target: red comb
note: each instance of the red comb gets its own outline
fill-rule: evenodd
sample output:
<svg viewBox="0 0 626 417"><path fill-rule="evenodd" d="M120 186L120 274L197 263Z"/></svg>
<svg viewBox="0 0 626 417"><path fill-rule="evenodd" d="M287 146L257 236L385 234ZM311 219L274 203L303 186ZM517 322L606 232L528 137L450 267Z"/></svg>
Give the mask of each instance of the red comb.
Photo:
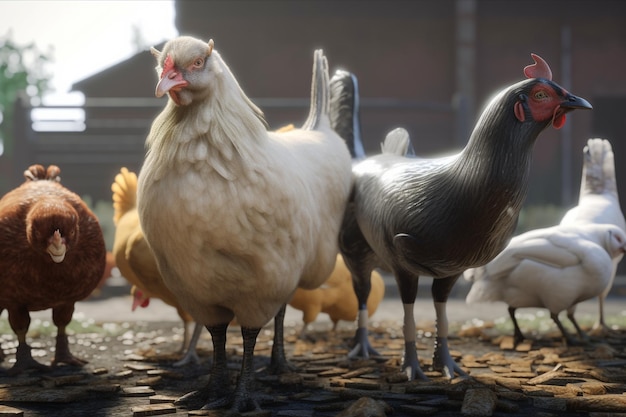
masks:
<svg viewBox="0 0 626 417"><path fill-rule="evenodd" d="M163 65L163 69L161 74L161 78L167 73L174 69L174 63L170 55L168 54L165 60Z"/></svg>
<svg viewBox="0 0 626 417"><path fill-rule="evenodd" d="M535 54L531 53L531 56L536 63L529 65L524 68L524 73L527 78L543 78L548 80L552 80L552 72L549 66L546 61L539 56Z"/></svg>

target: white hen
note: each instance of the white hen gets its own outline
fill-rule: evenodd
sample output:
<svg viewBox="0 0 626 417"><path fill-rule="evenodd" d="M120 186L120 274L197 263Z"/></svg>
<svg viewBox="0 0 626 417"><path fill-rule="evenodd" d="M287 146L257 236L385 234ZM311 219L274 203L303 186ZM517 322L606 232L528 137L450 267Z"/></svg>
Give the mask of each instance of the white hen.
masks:
<svg viewBox="0 0 626 417"><path fill-rule="evenodd" d="M610 142L605 139L589 139L583 151L584 156L582 173L581 186L578 205L568 211L562 219L561 224L592 223L602 223L613 224L626 231L626 222L620 207L615 174L614 156ZM594 328L601 331L606 328L604 316L604 301L611 289L614 281L618 265L623 256L619 256L613 259L613 269L610 281L607 286L599 297L599 316Z"/></svg>
<svg viewBox="0 0 626 417"><path fill-rule="evenodd" d="M514 237L503 251L485 266L469 269L464 272L465 279L474 282L466 298L467 303L486 301L502 301L508 304L511 317L515 327L515 338L518 343L523 337L514 315L516 308L536 307L549 309L552 318L570 344L574 342L562 325L558 317L561 311L566 310L581 339L587 338L575 320L574 313L577 303L599 295L610 281L612 270L612 259L622 255L626 249L626 234L617 226L605 224L576 224L572 225L561 225L530 231Z"/></svg>
<svg viewBox="0 0 626 417"><path fill-rule="evenodd" d="M155 120L147 140L149 149L138 180L138 208L142 229L154 253L164 282L195 320L205 325L212 335L214 354L206 408L219 408L230 405L235 413L259 407L252 394L254 345L260 329L276 316L277 334L281 333L285 306L297 287L316 288L331 274L338 251L337 236L351 187L351 157L345 143L330 127L328 112L328 71L326 59L320 49L314 55L311 111L302 129L268 133L261 112L247 97L213 45L190 37L180 37L166 43L162 52L154 50L160 74L156 95L170 94L167 106ZM241 372L234 396L230 395L225 346L228 325L234 317L241 326L244 348ZM282 370L286 367L281 334L273 345L271 364Z"/></svg>

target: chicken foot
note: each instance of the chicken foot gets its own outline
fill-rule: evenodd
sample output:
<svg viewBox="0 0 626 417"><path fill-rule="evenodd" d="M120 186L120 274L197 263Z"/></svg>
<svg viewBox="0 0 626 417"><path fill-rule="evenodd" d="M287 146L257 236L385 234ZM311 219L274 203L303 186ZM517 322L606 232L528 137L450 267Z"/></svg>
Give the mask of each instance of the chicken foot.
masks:
<svg viewBox="0 0 626 417"><path fill-rule="evenodd" d="M444 376L450 379L454 378L455 372L462 376L467 375L452 358L449 352L448 343L447 299L453 287L460 275L434 279L431 288L436 316L436 330L437 334L435 342L433 357L433 368L438 371L441 371Z"/></svg>
<svg viewBox="0 0 626 417"><path fill-rule="evenodd" d="M200 336L202 332L203 326L196 322L194 325L193 333L189 342L186 346L186 351L183 357L178 361L172 364L175 367L181 367L190 363L197 364L201 361L199 358L196 351L196 347ZM183 346L183 351L185 348L185 343ZM187 326L186 322L184 326ZM184 331L187 332L187 330Z"/></svg>
<svg viewBox="0 0 626 417"><path fill-rule="evenodd" d="M572 337L566 329L565 329L558 316L558 313L551 313L550 315L552 319L555 323L561 332L568 346L574 346L586 343L581 336L582 341L578 341L572 338ZM568 311L568 316L574 325L578 332L580 337L582 331L575 320L572 313L571 317L568 309Z"/></svg>
<svg viewBox="0 0 626 417"><path fill-rule="evenodd" d="M68 338L66 331L67 326L71 320L74 310L74 304L67 304L62 306L53 308L52 313L53 321L57 328L55 356L52 362L52 366L56 366L61 363L69 365L81 367L88 362L75 356L70 352Z"/></svg>
<svg viewBox="0 0 626 417"><path fill-rule="evenodd" d="M30 369L34 369L42 371L49 371L51 368L34 360L31 353L31 347L24 342L19 342L16 353L16 361L13 366L6 373L12 376L16 375L26 370ZM26 333L24 331L24 336ZM18 337L19 340L19 334Z"/></svg>
<svg viewBox="0 0 626 417"><path fill-rule="evenodd" d="M30 316L28 310L24 308L20 308L19 310L8 310L9 314L9 322L12 329L16 334L18 341L18 345L16 353L16 361L13 366L6 372L10 375L16 375L28 369L36 369L44 371L50 370L50 367L37 362L32 356L31 352L31 348L26 341L26 336L30 323Z"/></svg>
<svg viewBox="0 0 626 417"><path fill-rule="evenodd" d="M508 311L514 326L514 345L516 346L524 340L525 338L519 326L516 318L515 315L516 308L512 307L508 307Z"/></svg>
<svg viewBox="0 0 626 417"><path fill-rule="evenodd" d="M212 410L224 408L230 406L230 411L236 415L241 412L261 409L257 401L252 395L251 385L254 381L254 371L253 356L257 337L261 329L241 327L244 348L242 365L238 382L235 392L231 394L227 392L229 381L225 348L227 324L214 327L207 327L212 336L214 348L214 355L209 386L209 400L201 409L206 410ZM199 392L193 392L182 397L177 401L179 405L181 400L187 401L195 399Z"/></svg>
<svg viewBox="0 0 626 417"><path fill-rule="evenodd" d="M200 390L190 392L177 399L173 404L189 407L195 407L198 402L205 402L205 407L210 406L213 408L222 408L227 406L229 402L228 399L231 394L229 389L230 383L230 379L227 366L226 345L226 339L228 323L215 326L205 326L211 335L213 346L213 358L209 382L207 386Z"/></svg>
<svg viewBox="0 0 626 417"><path fill-rule="evenodd" d="M577 322L574 315L576 308L576 304L575 304L568 309L567 310L567 316L574 326L577 332L579 337L582 344L586 344L589 343L589 337L582 329Z"/></svg>
<svg viewBox="0 0 626 417"><path fill-rule="evenodd" d="M360 308L358 314L358 326L353 341L353 347L348 354L348 358L352 359L359 358L368 358L371 356L381 356L371 345L369 341L368 322L368 311L366 305Z"/></svg>

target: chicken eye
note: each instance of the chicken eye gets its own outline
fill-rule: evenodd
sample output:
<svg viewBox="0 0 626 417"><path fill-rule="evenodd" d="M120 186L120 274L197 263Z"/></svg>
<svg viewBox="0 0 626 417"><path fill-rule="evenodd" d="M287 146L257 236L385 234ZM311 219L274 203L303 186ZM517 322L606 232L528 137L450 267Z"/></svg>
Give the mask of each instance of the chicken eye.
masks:
<svg viewBox="0 0 626 417"><path fill-rule="evenodd" d="M537 91L534 95L534 99L538 100L542 100L548 98L548 94L545 91L541 90L539 91Z"/></svg>
<svg viewBox="0 0 626 417"><path fill-rule="evenodd" d="M194 61L193 66L196 68L200 68L202 67L204 63L204 59L200 58L199 58Z"/></svg>

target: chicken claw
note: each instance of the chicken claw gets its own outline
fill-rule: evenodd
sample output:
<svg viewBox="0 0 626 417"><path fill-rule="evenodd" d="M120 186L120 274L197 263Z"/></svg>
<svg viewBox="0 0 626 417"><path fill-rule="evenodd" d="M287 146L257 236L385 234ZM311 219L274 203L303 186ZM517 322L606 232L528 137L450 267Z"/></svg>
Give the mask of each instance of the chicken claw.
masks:
<svg viewBox="0 0 626 417"><path fill-rule="evenodd" d="M199 357L196 351L196 347L203 328L203 326L197 323L194 326L194 330L186 352L184 356L178 361L172 364L175 367L181 367L191 363L196 364L196 365L200 363Z"/></svg>
<svg viewBox="0 0 626 417"><path fill-rule="evenodd" d="M405 353L402 367L402 371L406 373L409 380L428 380L428 377L422 372L418 358L416 348L414 342L405 341Z"/></svg>
<svg viewBox="0 0 626 417"><path fill-rule="evenodd" d="M368 328L359 327L356 331L354 339L354 346L352 350L348 353L348 358L352 359L359 358L368 358L371 356L381 356L371 345L368 338Z"/></svg>
<svg viewBox="0 0 626 417"><path fill-rule="evenodd" d="M79 358L75 356L70 352L69 347L67 335L63 333L62 335L61 333L57 335L56 348L55 356L52 362L52 366L54 367L61 363L74 366L81 367L89 362Z"/></svg>
<svg viewBox="0 0 626 417"><path fill-rule="evenodd" d="M24 343L20 343L17 348L16 357L16 361L12 368L7 371L7 374L12 376L20 373L23 371L30 369L34 369L42 371L50 371L51 368L48 366L40 363L33 359L31 352L31 347Z"/></svg>
<svg viewBox="0 0 626 417"><path fill-rule="evenodd" d="M442 372L444 376L450 379L454 378L455 372L462 376L467 376L467 375L452 358L449 352L447 338L436 337L433 356L433 368L438 371Z"/></svg>

